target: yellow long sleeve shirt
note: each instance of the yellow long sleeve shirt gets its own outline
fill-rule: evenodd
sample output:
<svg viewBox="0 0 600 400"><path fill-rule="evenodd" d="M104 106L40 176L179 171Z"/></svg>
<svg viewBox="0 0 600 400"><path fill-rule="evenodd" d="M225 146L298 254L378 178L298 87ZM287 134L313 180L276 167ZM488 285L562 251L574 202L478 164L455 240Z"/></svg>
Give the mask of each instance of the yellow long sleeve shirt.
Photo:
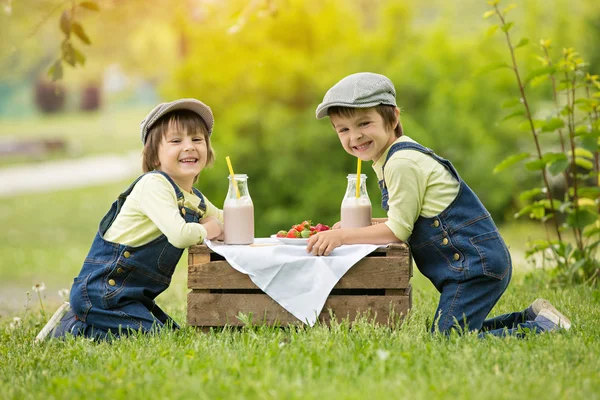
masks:
<svg viewBox="0 0 600 400"><path fill-rule="evenodd" d="M165 177L159 174L147 174L139 180L126 200L119 214L105 234L104 239L108 241L136 247L147 243L164 234L172 245L178 248L185 248L202 242L208 233L200 223L187 223L181 215L177 202L177 198L173 187ZM199 212L200 199L194 194L180 188L184 196L184 206ZM215 207L205 196L206 212L202 217L213 216L223 222L223 211Z"/></svg>
<svg viewBox="0 0 600 400"><path fill-rule="evenodd" d="M388 205L389 205L387 225L398 239L405 241L410 237L416 220L421 216L429 218L438 215L448 207L457 196L460 184L452 174L441 164L433 158L419 151L410 149L399 151L392 155L383 169L391 145L372 166L379 181L385 176L385 180L389 195ZM408 142L416 142L406 136L402 136L393 143Z"/></svg>

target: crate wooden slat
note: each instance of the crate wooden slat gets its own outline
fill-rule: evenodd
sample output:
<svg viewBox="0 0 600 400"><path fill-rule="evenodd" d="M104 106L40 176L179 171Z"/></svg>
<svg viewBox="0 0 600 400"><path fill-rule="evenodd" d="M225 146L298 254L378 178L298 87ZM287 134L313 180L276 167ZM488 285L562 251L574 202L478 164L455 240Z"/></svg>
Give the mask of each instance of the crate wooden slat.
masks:
<svg viewBox="0 0 600 400"><path fill-rule="evenodd" d="M244 324L236 317L239 313L252 314L254 323L277 324L283 325L300 323L301 322L265 294L245 275L232 268L227 261L204 245L191 246L188 253L188 288L193 290L188 294L188 324L200 327L240 326ZM412 275L412 260L408 247L404 244L394 244L387 247L381 247L354 265L339 281L328 298L318 319L326 323L330 322L330 309L338 319L349 318L351 322L359 315L367 313L370 318L381 324L388 324L392 319L389 313L406 315L412 304L412 296L410 282Z"/></svg>

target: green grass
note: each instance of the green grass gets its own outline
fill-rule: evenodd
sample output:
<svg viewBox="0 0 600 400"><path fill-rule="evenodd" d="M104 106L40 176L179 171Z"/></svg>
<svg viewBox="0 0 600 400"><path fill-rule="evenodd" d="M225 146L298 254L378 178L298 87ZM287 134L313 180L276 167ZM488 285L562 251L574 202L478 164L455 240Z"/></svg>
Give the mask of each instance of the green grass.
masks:
<svg viewBox="0 0 600 400"><path fill-rule="evenodd" d="M524 308L537 297L547 297L573 320L574 327L568 332L534 336L524 340L508 339L479 340L471 335L446 339L429 336L428 325L436 306L437 292L418 271L413 279L414 297L412 315L400 329L390 330L361 322L349 329L346 323L327 328L320 326L298 330L257 327L201 335L189 326L176 333L167 333L154 337L132 337L109 344L77 340L57 341L35 346L31 342L45 321L32 285L43 281L47 287L42 298L46 312L51 313L61 303L56 290L68 287L78 271L101 218L115 197L130 182L123 182L99 187L0 199L0 274L0 392L5 399L70 398L278 398L302 399L425 398L574 398L600 399L600 290L584 286L557 288L549 287L542 271L527 275L522 265L516 265L515 277L506 293L493 311L495 315ZM178 267L172 286L156 301L182 324L186 318L186 270L184 258ZM514 254L523 248L527 226L502 227ZM22 325L14 329L9 326L14 317L21 317ZM25 291L31 291L29 302Z"/></svg>
<svg viewBox="0 0 600 400"><path fill-rule="evenodd" d="M139 136L139 124L148 111L147 109L130 109L122 110L115 109L89 113L63 113L55 115L39 115L27 118L20 117L12 119L0 119L0 142L7 140L25 141L47 139L61 139L65 141L67 146L66 152L60 151L35 157L19 155L7 156L0 158L0 166L20 164L30 164L34 162L85 156L107 153L123 154L133 150L141 150L141 144Z"/></svg>

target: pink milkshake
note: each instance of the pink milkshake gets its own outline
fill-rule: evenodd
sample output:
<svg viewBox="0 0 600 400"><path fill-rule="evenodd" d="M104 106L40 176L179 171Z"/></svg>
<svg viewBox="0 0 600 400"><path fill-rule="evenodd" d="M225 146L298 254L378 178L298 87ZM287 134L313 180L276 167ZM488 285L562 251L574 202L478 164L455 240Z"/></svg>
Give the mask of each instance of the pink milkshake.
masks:
<svg viewBox="0 0 600 400"><path fill-rule="evenodd" d="M235 174L235 187L231 175L229 178L229 189L225 200L223 209L224 223L224 241L226 244L239 245L252 244L254 241L254 212L253 203L248 191L247 174Z"/></svg>
<svg viewBox="0 0 600 400"><path fill-rule="evenodd" d="M366 187L366 182L367 176L362 173L359 186L359 197L356 196L357 180L357 174L349 174L347 177L348 181L348 185L341 207L341 228L353 228L370 226L372 222L372 210Z"/></svg>

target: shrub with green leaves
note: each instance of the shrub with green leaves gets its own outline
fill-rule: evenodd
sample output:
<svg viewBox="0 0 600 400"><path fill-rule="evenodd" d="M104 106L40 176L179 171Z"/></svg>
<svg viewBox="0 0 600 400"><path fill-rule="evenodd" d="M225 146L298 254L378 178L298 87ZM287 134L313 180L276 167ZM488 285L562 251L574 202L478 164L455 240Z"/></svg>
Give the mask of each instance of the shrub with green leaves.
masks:
<svg viewBox="0 0 600 400"><path fill-rule="evenodd" d="M596 256L600 242L600 182L599 178L600 96L600 82L597 75L591 75L587 70L587 64L573 48L564 48L559 56L551 54L551 40L540 40L540 52L536 57L542 65L523 78L517 63L516 50L529 44L529 39L523 38L515 45L510 33L515 24L507 20L507 13L517 5L511 4L501 10L499 0L488 0L491 9L484 14L484 18L496 16L499 23L489 28L494 32L499 29L504 35L510 53L511 63L496 63L491 68L508 68L514 72L519 91L519 97L505 103L504 107L515 108L504 119L520 118L524 121L519 128L530 133L535 145L535 153L525 152L509 156L494 169L495 174L523 161L526 170L541 172L542 185L523 192L519 198L527 204L517 213L516 217L526 216L542 222L546 227L547 238L533 241L527 254L529 258L537 256L537 260L554 262L557 279L566 282L588 281L596 284L600 275L600 263ZM535 112L527 96L527 90L543 84L551 86L549 106L540 103L541 112ZM562 193L556 190L553 181L565 187ZM567 240L566 234L572 235L572 240Z"/></svg>

